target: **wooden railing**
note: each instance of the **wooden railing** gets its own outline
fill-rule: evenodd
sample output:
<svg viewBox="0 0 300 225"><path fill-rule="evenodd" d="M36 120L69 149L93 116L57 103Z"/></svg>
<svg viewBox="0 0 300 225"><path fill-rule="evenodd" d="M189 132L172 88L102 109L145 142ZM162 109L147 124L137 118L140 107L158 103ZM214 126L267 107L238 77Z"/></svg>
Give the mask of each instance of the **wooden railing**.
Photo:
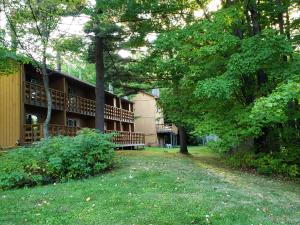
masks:
<svg viewBox="0 0 300 225"><path fill-rule="evenodd" d="M133 123L134 121L134 113L130 111L121 109L121 121L126 122Z"/></svg>
<svg viewBox="0 0 300 225"><path fill-rule="evenodd" d="M109 133L116 133L116 135L113 139L113 142L117 144L119 146L129 146L144 145L145 143L145 135L142 133L131 132L119 131L113 131L109 130L104 132ZM25 144L27 144L35 142L41 140L43 137L43 124L25 124L24 127L24 140ZM79 127L69 127L61 125L55 125L51 124L50 126L49 124L49 135L52 136L56 136L60 135L65 136L75 136L80 129Z"/></svg>
<svg viewBox="0 0 300 225"><path fill-rule="evenodd" d="M26 144L31 143L37 141L39 141L44 136L43 133L43 125L41 124L25 124L24 127L24 143Z"/></svg>
<svg viewBox="0 0 300 225"><path fill-rule="evenodd" d="M47 99L44 87L30 82L24 82L24 97L25 103L38 106L47 107ZM54 109L63 110L65 107L65 96L64 92L58 91L59 90L50 89L50 91L52 99L52 106Z"/></svg>
<svg viewBox="0 0 300 225"><path fill-rule="evenodd" d="M92 100L84 98L77 96L70 96L68 97L67 98L67 110L70 112L78 113L86 115L95 116L96 109L96 105L94 100Z"/></svg>
<svg viewBox="0 0 300 225"><path fill-rule="evenodd" d="M24 142L26 143L30 143L41 140L44 136L43 133L43 124L25 124L24 127ZM65 136L75 136L80 129L81 128L75 127L69 127L62 125L57 125L49 124L48 130L50 136L56 136L60 135Z"/></svg>
<svg viewBox="0 0 300 225"><path fill-rule="evenodd" d="M63 92L54 89L50 89L51 94L52 98L52 105L53 109L61 110L65 110L69 112L77 113L90 116L95 116L96 110L96 101L77 96L69 96ZM24 99L26 104L34 105L36 106L47 107L47 100L44 87L40 85L29 82L24 82ZM105 119L107 119L125 122L132 123L134 122L134 114L133 112L108 105L105 105Z"/></svg>
<svg viewBox="0 0 300 225"><path fill-rule="evenodd" d="M116 135L113 139L113 142L119 145L124 146L130 146L141 145L145 145L145 134L143 133L132 132L122 131L117 131L107 130L106 133L116 133Z"/></svg>
<svg viewBox="0 0 300 225"><path fill-rule="evenodd" d="M158 133L169 132L177 133L177 127L175 125L171 124L157 124L156 127Z"/></svg>
<svg viewBox="0 0 300 225"><path fill-rule="evenodd" d="M121 118L121 109L119 108L114 107L109 105L105 105L105 119L116 120L120 120Z"/></svg>
<svg viewBox="0 0 300 225"><path fill-rule="evenodd" d="M76 136L77 132L81 129L78 127L70 127L62 125L56 125L50 124L49 127L49 135L52 136L56 136L60 135L65 136Z"/></svg>

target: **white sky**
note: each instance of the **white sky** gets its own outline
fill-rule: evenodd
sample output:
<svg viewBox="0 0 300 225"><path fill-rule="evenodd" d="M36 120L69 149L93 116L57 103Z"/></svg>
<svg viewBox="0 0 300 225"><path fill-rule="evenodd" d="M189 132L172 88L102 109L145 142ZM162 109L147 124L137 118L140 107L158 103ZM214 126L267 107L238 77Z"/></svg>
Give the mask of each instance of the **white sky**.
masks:
<svg viewBox="0 0 300 225"><path fill-rule="evenodd" d="M89 19L88 17L84 15L80 15L79 17L67 17L63 18L59 25L57 32L58 34L60 33L64 33L67 35L85 35L84 31L83 30L84 24L89 21Z"/></svg>
<svg viewBox="0 0 300 225"><path fill-rule="evenodd" d="M84 31L83 30L84 24L90 19L86 16L82 15L79 17L69 17L63 18L58 28L55 32L55 36L63 35L66 36L76 35L81 36L85 35ZM213 0L209 3L207 7L207 11L215 11L220 7L221 1L222 0ZM6 25L5 17L2 12L1 14L0 12L0 28L4 29ZM131 55L130 51L122 50L119 51L120 56L125 58L131 56ZM146 37L148 41L152 42L156 40L157 36L157 34L153 33L154 34L150 34ZM199 11L194 14L199 17L203 15L203 11ZM95 0L89 0L89 5L93 5L95 4ZM143 50L147 51L146 49Z"/></svg>

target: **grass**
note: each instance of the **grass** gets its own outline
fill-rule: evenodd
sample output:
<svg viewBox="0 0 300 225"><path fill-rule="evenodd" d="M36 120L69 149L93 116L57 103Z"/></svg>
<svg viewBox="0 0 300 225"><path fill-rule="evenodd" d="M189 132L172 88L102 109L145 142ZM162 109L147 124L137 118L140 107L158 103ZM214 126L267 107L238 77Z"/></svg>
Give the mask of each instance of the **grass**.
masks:
<svg viewBox="0 0 300 225"><path fill-rule="evenodd" d="M115 224L119 225L124 224L129 225L156 224L160 225L167 224L175 225L196 224L246 225L257 224L285 224L300 224L300 186L298 182L290 182L234 171L218 166L218 155L213 154L204 148L191 148L192 156L188 157L177 154L178 149L167 150L156 148L149 148L144 151L122 151L118 152L120 160L119 166L114 171L89 179L28 189L13 190L0 192L0 224Z"/></svg>

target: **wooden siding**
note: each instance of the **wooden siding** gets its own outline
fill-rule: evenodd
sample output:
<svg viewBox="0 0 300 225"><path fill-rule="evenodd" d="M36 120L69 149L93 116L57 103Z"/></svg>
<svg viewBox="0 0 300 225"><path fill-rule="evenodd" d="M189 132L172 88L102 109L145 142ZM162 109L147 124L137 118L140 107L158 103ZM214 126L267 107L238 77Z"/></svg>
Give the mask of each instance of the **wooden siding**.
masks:
<svg viewBox="0 0 300 225"><path fill-rule="evenodd" d="M177 136L178 130L175 125L169 125L164 123L164 117L162 112L158 106L157 102L157 98L149 94L143 92L139 92L138 94L134 96L133 100L134 104L134 114L136 118L134 123L135 127L135 131L145 133L145 142L146 146L161 146L161 142L158 135L160 133L172 133Z"/></svg>
<svg viewBox="0 0 300 225"><path fill-rule="evenodd" d="M19 71L14 74L7 76L0 76L0 148L8 148L13 147L20 141L21 135L21 95L22 91L21 84L21 66Z"/></svg>
<svg viewBox="0 0 300 225"><path fill-rule="evenodd" d="M158 139L156 129L157 110L157 106L156 99L152 96L142 92L139 92L138 94L133 97L134 106L135 124L134 122L136 132L140 132L145 133L145 142L146 146L158 146Z"/></svg>

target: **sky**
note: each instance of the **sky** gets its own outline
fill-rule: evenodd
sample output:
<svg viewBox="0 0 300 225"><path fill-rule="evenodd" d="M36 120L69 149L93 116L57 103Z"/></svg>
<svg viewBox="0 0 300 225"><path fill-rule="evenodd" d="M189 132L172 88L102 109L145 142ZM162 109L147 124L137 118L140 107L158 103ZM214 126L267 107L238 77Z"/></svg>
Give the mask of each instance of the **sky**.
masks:
<svg viewBox="0 0 300 225"><path fill-rule="evenodd" d="M80 15L79 17L69 17L63 18L59 25L58 29L56 31L54 36L58 36L61 34L65 34L66 36L77 35L81 36L85 35L84 30L83 32L84 25L89 19L88 17L84 15ZM215 11L220 7L221 1L222 0L213 0L208 4L207 9L209 11ZM6 25L6 22L5 17L3 13L0 13L0 28L4 29ZM121 50L118 52L120 56L125 58L130 56L131 55L129 51L123 50ZM152 42L156 40L157 36L156 34L150 34L146 37L148 41ZM203 16L203 12L201 11L197 11L194 15L199 17ZM89 5L93 5L95 4L95 0L89 0Z"/></svg>
<svg viewBox="0 0 300 225"><path fill-rule="evenodd" d="M79 17L69 17L63 18L56 32L57 37L60 34L73 35L77 35L81 36L85 35L84 30L83 32L84 25L89 19L88 17L84 15L80 15ZM211 12L216 11L221 7L221 0L212 0L207 6L207 11ZM4 29L6 25L5 18L5 16L0 11L0 28ZM130 51L123 50L119 50L119 55L125 58L131 56L131 55ZM157 34L150 34L146 37L148 41L153 42L157 38ZM296 11L298 12L293 12L291 15L291 19L293 18L297 18L300 16L300 12ZM195 16L200 17L204 16L203 15L203 10L200 10L195 12ZM95 4L95 0L89 0L89 5L93 5ZM147 51L147 48L143 50Z"/></svg>

